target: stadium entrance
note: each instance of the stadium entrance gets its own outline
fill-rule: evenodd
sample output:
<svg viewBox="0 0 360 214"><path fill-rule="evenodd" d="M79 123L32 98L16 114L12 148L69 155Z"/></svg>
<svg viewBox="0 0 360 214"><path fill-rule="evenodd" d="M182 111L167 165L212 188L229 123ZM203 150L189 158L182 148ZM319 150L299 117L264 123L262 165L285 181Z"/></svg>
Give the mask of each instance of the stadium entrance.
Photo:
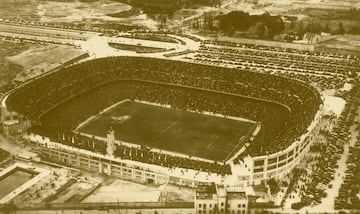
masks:
<svg viewBox="0 0 360 214"><path fill-rule="evenodd" d="M154 179L148 178L147 180L147 184L154 184Z"/></svg>

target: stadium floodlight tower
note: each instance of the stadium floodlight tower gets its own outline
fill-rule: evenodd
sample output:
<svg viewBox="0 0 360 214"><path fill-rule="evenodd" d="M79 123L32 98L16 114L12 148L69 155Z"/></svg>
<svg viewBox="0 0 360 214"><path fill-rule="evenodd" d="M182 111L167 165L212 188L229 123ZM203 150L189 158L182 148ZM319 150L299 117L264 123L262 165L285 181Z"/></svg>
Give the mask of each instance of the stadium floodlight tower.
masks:
<svg viewBox="0 0 360 214"><path fill-rule="evenodd" d="M112 157L114 156L115 144L115 131L111 128L113 127L111 127L107 134L107 155L111 156Z"/></svg>

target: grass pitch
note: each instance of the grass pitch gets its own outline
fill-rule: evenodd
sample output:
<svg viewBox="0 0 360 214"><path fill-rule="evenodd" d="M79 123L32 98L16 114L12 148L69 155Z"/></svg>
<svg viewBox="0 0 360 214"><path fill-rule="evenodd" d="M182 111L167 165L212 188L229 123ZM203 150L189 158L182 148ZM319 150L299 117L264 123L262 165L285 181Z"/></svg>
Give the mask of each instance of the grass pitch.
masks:
<svg viewBox="0 0 360 214"><path fill-rule="evenodd" d="M159 149L217 161L224 161L241 148L245 142L241 139L253 131L255 124L246 122L195 113L166 108L137 102L128 101L121 104L110 111L101 115L78 131L93 135L104 137L111 126L115 131L115 135L116 139L130 143L147 146ZM122 122L115 118L127 118Z"/></svg>

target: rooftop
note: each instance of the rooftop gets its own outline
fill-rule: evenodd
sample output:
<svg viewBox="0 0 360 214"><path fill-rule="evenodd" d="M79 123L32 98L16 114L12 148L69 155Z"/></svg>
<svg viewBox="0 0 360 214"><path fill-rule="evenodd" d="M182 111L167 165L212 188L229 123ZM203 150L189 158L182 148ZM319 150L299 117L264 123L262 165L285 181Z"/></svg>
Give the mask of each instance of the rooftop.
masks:
<svg viewBox="0 0 360 214"><path fill-rule="evenodd" d="M196 193L207 193L216 194L216 188L215 184L211 183L213 184L207 185L199 185L197 189L196 188Z"/></svg>
<svg viewBox="0 0 360 214"><path fill-rule="evenodd" d="M3 123L7 126L9 126L14 125L19 123L19 120L5 120Z"/></svg>
<svg viewBox="0 0 360 214"><path fill-rule="evenodd" d="M229 191L227 193L227 198L230 199L247 199L245 191L238 192L238 191L235 192Z"/></svg>
<svg viewBox="0 0 360 214"><path fill-rule="evenodd" d="M213 199L213 197L216 193L216 188L215 184L211 183L213 184L207 185L202 185L198 186L198 187L196 191L196 199Z"/></svg>

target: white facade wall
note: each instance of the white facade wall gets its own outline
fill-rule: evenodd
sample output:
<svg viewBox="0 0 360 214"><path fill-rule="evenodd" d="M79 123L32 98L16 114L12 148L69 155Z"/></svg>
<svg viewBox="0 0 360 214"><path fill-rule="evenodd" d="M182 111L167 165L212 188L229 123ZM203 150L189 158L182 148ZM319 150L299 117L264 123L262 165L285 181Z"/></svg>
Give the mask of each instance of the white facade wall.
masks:
<svg viewBox="0 0 360 214"><path fill-rule="evenodd" d="M322 107L316 115L314 120L308 129L308 132L301 136L299 140L291 144L290 146L283 150L272 154L260 156L252 157L246 157L243 164L249 172L249 180L242 179L247 176L244 176L238 180L247 184L258 184L271 178L275 178L278 179L286 175L302 160L309 150L311 145L316 139L321 127L322 111Z"/></svg>

